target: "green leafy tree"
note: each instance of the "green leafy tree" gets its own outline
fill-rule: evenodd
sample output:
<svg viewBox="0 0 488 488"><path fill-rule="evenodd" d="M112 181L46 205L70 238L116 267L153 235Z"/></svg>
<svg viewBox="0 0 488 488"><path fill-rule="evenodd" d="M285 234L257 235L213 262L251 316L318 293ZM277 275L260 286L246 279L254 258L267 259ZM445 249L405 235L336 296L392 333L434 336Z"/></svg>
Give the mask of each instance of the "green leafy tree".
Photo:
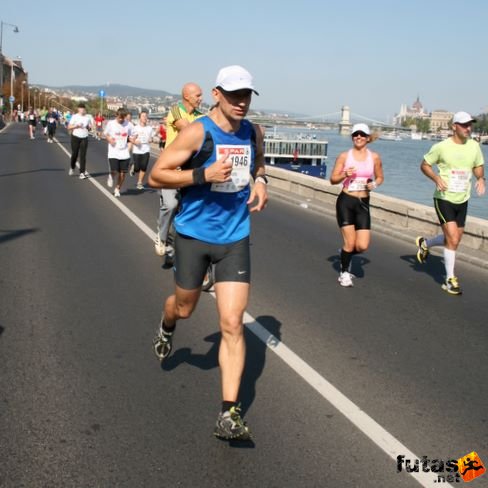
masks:
<svg viewBox="0 0 488 488"><path fill-rule="evenodd" d="M416 125L416 122L414 118L412 117L407 117L402 121L401 125L402 127L409 128Z"/></svg>
<svg viewBox="0 0 488 488"><path fill-rule="evenodd" d="M473 130L483 135L488 134L488 114L481 114L475 117L476 121L473 125Z"/></svg>
<svg viewBox="0 0 488 488"><path fill-rule="evenodd" d="M416 122L417 131L422 133L426 133L430 131L430 119L426 118L418 118L417 117Z"/></svg>
<svg viewBox="0 0 488 488"><path fill-rule="evenodd" d="M402 122L401 126L407 128L416 127L417 132L427 133L430 129L430 119L422 118L406 117Z"/></svg>

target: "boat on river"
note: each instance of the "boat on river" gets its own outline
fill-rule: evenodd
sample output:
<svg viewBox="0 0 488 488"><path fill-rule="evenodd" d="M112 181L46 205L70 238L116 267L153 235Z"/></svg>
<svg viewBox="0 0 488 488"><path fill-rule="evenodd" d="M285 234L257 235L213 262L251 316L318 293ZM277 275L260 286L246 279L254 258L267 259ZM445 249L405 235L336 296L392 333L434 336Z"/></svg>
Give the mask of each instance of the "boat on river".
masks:
<svg viewBox="0 0 488 488"><path fill-rule="evenodd" d="M382 140L394 141L398 141L402 140L400 136L397 132L391 131L393 132L384 132L379 135L379 139Z"/></svg>
<svg viewBox="0 0 488 488"><path fill-rule="evenodd" d="M270 165L312 176L322 178L326 178L328 141L324 140L318 140L315 136L287 135L265 134L264 141L264 151L265 163Z"/></svg>

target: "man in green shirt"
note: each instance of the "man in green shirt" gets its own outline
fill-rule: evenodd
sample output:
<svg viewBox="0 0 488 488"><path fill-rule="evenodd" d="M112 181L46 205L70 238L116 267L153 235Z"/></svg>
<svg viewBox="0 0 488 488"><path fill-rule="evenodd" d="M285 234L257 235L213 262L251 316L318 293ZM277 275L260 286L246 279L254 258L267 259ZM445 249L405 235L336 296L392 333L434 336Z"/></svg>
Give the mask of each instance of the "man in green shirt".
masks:
<svg viewBox="0 0 488 488"><path fill-rule="evenodd" d="M453 118L453 135L449 138L434 145L424 157L421 166L421 171L435 183L434 203L443 233L435 237L429 239L419 236L416 240L417 248L417 260L421 263L425 262L429 254L429 247L444 245L444 261L446 272L446 280L441 288L452 295L458 295L462 293L459 281L454 273L456 251L461 241L464 229L471 189L472 174L476 179L475 187L479 197L485 193L484 161L479 144L471 138L472 124L475 120L467 112L457 112ZM433 170L432 165L437 165L438 173Z"/></svg>

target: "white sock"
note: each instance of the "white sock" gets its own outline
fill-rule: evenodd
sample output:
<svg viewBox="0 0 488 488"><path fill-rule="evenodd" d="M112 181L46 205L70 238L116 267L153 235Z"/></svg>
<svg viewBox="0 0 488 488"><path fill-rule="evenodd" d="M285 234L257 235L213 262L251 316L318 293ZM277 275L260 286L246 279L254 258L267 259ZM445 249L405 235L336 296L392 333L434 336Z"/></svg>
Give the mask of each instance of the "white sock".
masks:
<svg viewBox="0 0 488 488"><path fill-rule="evenodd" d="M448 279L454 277L454 271L456 252L455 250L451 250L446 248L444 248L444 263L446 271L446 279Z"/></svg>
<svg viewBox="0 0 488 488"><path fill-rule="evenodd" d="M425 243L428 248L435 246L443 246L445 242L445 239L444 234L440 234L430 239L425 239Z"/></svg>

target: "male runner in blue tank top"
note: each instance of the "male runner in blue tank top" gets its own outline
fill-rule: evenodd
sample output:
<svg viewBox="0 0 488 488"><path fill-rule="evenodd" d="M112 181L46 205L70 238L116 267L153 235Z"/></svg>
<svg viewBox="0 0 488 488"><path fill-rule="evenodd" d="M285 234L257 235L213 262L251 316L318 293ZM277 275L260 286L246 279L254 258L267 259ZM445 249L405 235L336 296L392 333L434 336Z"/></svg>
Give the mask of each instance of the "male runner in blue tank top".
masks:
<svg viewBox="0 0 488 488"><path fill-rule="evenodd" d="M250 212L263 210L267 202L267 195L262 132L245 118L255 91L250 73L240 66L228 66L220 70L212 94L216 105L209 116L200 118L181 131L174 142L162 152L149 177L149 185L158 188L181 188L181 209L174 221L176 232L175 293L166 299L160 326L154 342L155 353L162 362L170 353L176 321L190 317L199 299L202 281L210 263L215 264L215 289L221 334L219 353L223 401L214 432L217 437L224 439L250 440L249 429L241 419L238 397L245 361L245 344L243 322L243 315L247 306L250 286L250 254L249 250ZM251 176L255 181L251 189Z"/></svg>

